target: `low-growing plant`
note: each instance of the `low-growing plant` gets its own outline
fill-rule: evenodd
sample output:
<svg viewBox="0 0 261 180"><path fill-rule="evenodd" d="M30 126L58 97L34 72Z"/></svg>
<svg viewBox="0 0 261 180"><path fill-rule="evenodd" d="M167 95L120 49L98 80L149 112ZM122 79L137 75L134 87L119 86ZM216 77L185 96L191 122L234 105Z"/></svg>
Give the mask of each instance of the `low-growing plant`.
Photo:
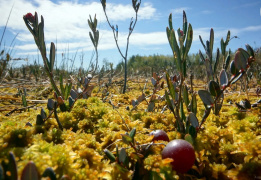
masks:
<svg viewBox="0 0 261 180"><path fill-rule="evenodd" d="M191 81L191 87L190 91L192 98L190 102L189 99L188 86L184 83L187 76L186 67L187 67L186 58L192 42L193 34L192 26L189 24L187 28L187 20L185 12L183 12L183 30L178 29L177 33L178 35L179 47L178 45L172 25L172 19L170 14L169 19L169 27L167 27L167 33L169 42L172 49L174 58L176 63L179 74L176 78L171 79L168 73L166 73L166 77L169 90L169 94L166 90L166 98L168 106L176 118L178 131L184 134L191 134L185 136L188 140L196 137L198 131L209 115L212 109L217 116L221 109L224 97L224 90L229 87L241 78L246 73L253 61L255 61L254 52L250 45L246 45L247 51L246 51L241 48L238 49L235 55L235 59L230 64L230 71L232 75L229 81L226 71L229 65L230 57L229 52L226 58L223 58L223 66L218 79L215 75L217 68L219 57L219 50L217 50L217 55L214 67L214 72L212 69L212 55L214 39L214 32L211 28L210 35L210 41L207 41L205 45L200 37L203 46L206 51L207 57L206 59L201 52L199 53L206 66L207 74L209 79L208 90L199 90L198 93L206 108L200 124L196 116L197 110L197 104L195 94L193 91L192 78ZM226 51L226 47L230 39L230 31L228 31L227 37L225 42L221 39L222 56L225 57ZM183 103L186 105L189 115L185 117L185 112L183 107ZM170 93L172 100L168 97Z"/></svg>
<svg viewBox="0 0 261 180"><path fill-rule="evenodd" d="M198 120L196 116L197 112L197 108L196 95L193 90L192 81L192 75L191 78L191 85L190 94L188 87L185 82L186 78L188 77L187 68L187 56L191 46L193 37L193 30L191 24L188 24L186 14L183 10L183 26L182 31L180 28L177 30L179 45L178 45L174 29L172 23L172 14L169 15L169 26L166 30L168 39L172 50L175 63L178 71L178 75L171 77L167 71L166 74L166 79L169 91L165 90L165 95L168 107L174 115L176 122L176 126L178 131L182 133L183 137L192 142L191 138L195 138L197 135L197 129L199 125ZM188 114L186 117L184 109L184 104L185 104ZM191 96L191 100L189 100L189 93ZM204 115L203 119L208 116ZM169 94L171 96L170 100Z"/></svg>
<svg viewBox="0 0 261 180"><path fill-rule="evenodd" d="M88 22L89 26L92 32L88 32L96 52L96 63L95 67L89 76L85 78L83 77L78 81L84 88L84 90L79 89L76 91L72 89L72 82L68 83L64 86L63 82L63 77L61 74L59 79L60 83L60 90L55 81L54 76L54 72L55 52L56 54L55 46L53 42L51 42L50 50L49 59L47 58L46 51L46 47L44 37L44 19L41 15L41 21L38 25L38 15L36 11L34 17L31 13L27 13L23 18L26 25L29 30L32 34L34 38L36 44L41 54L44 63L44 67L52 86L54 90L54 95L55 101L49 99L47 106L50 112L48 117L42 108L41 115L37 115L37 125L42 125L53 113L56 119L60 129L64 129L58 118L57 112L57 108L60 107L61 111L70 111L73 107L74 104L77 99L83 97L87 97L90 93L94 87L89 85L90 81L95 73L97 68L98 60L98 50L97 50L99 38L99 31L95 28L97 28L97 21L96 14L93 21L90 15ZM65 104L65 100L69 99L69 106Z"/></svg>
<svg viewBox="0 0 261 180"><path fill-rule="evenodd" d="M25 166L22 171L21 176L22 177L18 178L17 166L14 154L11 152L10 152L7 159L2 161L0 167L0 179L10 179L14 180L18 179L25 180L39 180L42 178L41 177L50 179L51 180L57 180L56 175L53 169L49 167L45 169L45 171L40 175L36 166L33 161L29 161ZM63 175L61 179L62 180L70 180L70 177L66 175Z"/></svg>

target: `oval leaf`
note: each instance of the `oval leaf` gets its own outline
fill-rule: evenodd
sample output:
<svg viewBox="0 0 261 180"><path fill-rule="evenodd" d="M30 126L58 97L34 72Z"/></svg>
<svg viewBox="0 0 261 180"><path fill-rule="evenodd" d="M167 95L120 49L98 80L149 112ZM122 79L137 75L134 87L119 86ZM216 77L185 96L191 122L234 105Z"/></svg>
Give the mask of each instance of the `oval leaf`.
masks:
<svg viewBox="0 0 261 180"><path fill-rule="evenodd" d="M239 71L236 67L235 65L235 61L233 61L235 60L231 61L230 66L230 71L232 75L236 75Z"/></svg>
<svg viewBox="0 0 261 180"><path fill-rule="evenodd" d="M49 111L52 110L53 110L54 106L54 101L52 99L48 99L47 107Z"/></svg>
<svg viewBox="0 0 261 180"><path fill-rule="evenodd" d="M107 149L105 149L104 152L107 157L113 162L117 161L116 160L116 158L112 153L112 152Z"/></svg>
<svg viewBox="0 0 261 180"><path fill-rule="evenodd" d="M183 88L183 99L186 106L188 109L189 102L188 93L188 89L186 85L184 85Z"/></svg>
<svg viewBox="0 0 261 180"><path fill-rule="evenodd" d="M222 70L220 73L220 82L221 86L227 85L228 83L228 79L226 71L223 69Z"/></svg>
<svg viewBox="0 0 261 180"><path fill-rule="evenodd" d="M239 48L236 53L235 55L235 59L234 61L236 69L240 71L241 69L241 71L245 71L247 68L247 60L249 57L248 53L244 50L240 48Z"/></svg>
<svg viewBox="0 0 261 180"><path fill-rule="evenodd" d="M194 138L196 138L197 134L197 132L195 128L196 127L190 126L189 129L189 134Z"/></svg>
<svg viewBox="0 0 261 180"><path fill-rule="evenodd" d="M42 116L39 114L38 113L36 120L36 125L43 125L44 123Z"/></svg>
<svg viewBox="0 0 261 180"><path fill-rule="evenodd" d="M220 87L218 83L212 80L211 80L208 85L209 91L213 97L214 96L217 97L220 93L221 92Z"/></svg>
<svg viewBox="0 0 261 180"><path fill-rule="evenodd" d="M211 95L208 91L204 90L199 90L198 93L200 97L204 104L208 106L212 106L214 102L214 101Z"/></svg>
<svg viewBox="0 0 261 180"><path fill-rule="evenodd" d="M124 164L126 167L128 163L128 157L125 149L123 148L122 147L119 153L119 162Z"/></svg>
<svg viewBox="0 0 261 180"><path fill-rule="evenodd" d="M17 167L14 154L11 152L9 152L8 161L6 162L7 161L2 161L2 165L4 172L5 176L6 175L5 179L16 180L18 179L18 176Z"/></svg>
<svg viewBox="0 0 261 180"><path fill-rule="evenodd" d="M41 108L41 116L43 120L47 118L46 112L45 112L43 108Z"/></svg>
<svg viewBox="0 0 261 180"><path fill-rule="evenodd" d="M28 162L26 166L24 168L22 172L21 179L22 180L37 180L41 179L36 166L35 165L31 160L30 162Z"/></svg>
<svg viewBox="0 0 261 180"><path fill-rule="evenodd" d="M245 47L246 45L247 51L248 52L250 56L254 57L255 56L254 51L250 45L246 44Z"/></svg>
<svg viewBox="0 0 261 180"><path fill-rule="evenodd" d="M130 132L129 136L133 139L131 140L133 140L136 133L136 128L133 128Z"/></svg>
<svg viewBox="0 0 261 180"><path fill-rule="evenodd" d="M48 167L49 168L46 168L42 175L42 177L49 177L50 179L51 180L56 180L57 179L54 171L52 168Z"/></svg>
<svg viewBox="0 0 261 180"><path fill-rule="evenodd" d="M190 112L188 118L188 119L193 127L196 128L200 125L199 124L198 120L196 116L193 112Z"/></svg>

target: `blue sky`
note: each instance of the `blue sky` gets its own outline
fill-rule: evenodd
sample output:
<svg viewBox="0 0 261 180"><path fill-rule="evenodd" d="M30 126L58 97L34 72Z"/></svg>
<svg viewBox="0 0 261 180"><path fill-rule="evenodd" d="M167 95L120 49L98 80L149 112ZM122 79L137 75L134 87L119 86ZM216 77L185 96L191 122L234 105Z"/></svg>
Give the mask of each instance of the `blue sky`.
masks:
<svg viewBox="0 0 261 180"><path fill-rule="evenodd" d="M184 1L172 0L142 0L142 4L139 11L138 20L133 33L130 38L129 52L129 56L138 54L146 56L156 54L171 55L172 53L167 40L166 29L169 14L173 13L173 25L175 30L182 26L182 10L186 11L188 22L192 24L194 35L190 53L197 53L199 49L203 51L203 48L199 41L199 35L201 35L204 41L208 40L210 29L213 28L215 34L214 49L220 46L220 38L225 38L228 30L231 30L231 36L238 36L240 39L233 39L228 46L233 51L243 46L247 43L256 48L261 47L261 0L213 0L209 1L205 0L188 0ZM93 50L93 46L89 37L89 28L87 22L89 15L94 16L95 12L98 20L98 29L100 32L100 40L98 48L99 52L99 64L101 65L104 59L117 65L122 59L116 48L112 32L107 23L99 0L85 1L76 0L72 1L48 0L0 0L1 13L0 26L0 34L1 36L12 5L14 5L12 13L8 23L7 30L1 45L1 49L8 49L14 37L18 33L12 53L12 58L28 58L30 64L37 58L37 48L30 33L27 29L22 18L25 13L38 11L38 15L43 15L45 22L45 36L47 48L49 48L51 42L58 42L57 47L58 66L61 63L62 53L67 54L69 51L71 60L76 54L76 66L80 65L80 56L84 55L84 67L87 67L90 61ZM135 14L132 8L131 0L107 0L107 12L112 24L119 26L119 43L123 52L125 52L126 44L126 38L130 20ZM19 65L28 63L21 60L18 64Z"/></svg>

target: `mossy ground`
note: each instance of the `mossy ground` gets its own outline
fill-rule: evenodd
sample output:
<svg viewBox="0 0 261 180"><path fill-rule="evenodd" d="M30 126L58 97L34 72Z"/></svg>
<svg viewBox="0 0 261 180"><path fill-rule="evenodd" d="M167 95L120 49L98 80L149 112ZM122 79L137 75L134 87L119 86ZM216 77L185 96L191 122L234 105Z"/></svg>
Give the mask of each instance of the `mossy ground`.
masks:
<svg viewBox="0 0 261 180"><path fill-rule="evenodd" d="M161 114L161 110L166 103L161 101L156 102L155 111L150 113L146 111L148 105L145 100L134 110L127 110L126 107L132 108L131 101L141 95L141 88L145 85L141 83L128 82L131 90L124 94L119 94L119 88L111 88L112 95L110 99L112 104L116 106L115 110L111 104L102 101L102 94L95 88L91 97L86 100L81 99L77 101L71 112L58 112L58 116L65 130L60 130L53 115L42 127L36 126L36 117L42 107L48 112L45 104L39 104L34 108L27 109L21 112L15 112L9 116L5 116L8 111L0 112L0 159L4 161L9 150L15 154L19 175L28 161L33 161L41 174L48 167L53 167L59 179L65 173L73 179L130 179L133 171L122 171L115 163L111 163L105 156L103 150L106 148L114 152L117 143L119 147L126 147L129 155L133 150L121 141L121 134L125 133L127 129L122 118L129 127L138 129L135 139L139 144L151 143L151 138L148 133L156 129L161 129L167 132L170 140L177 139L182 136L175 130L175 120L173 114L168 110ZM161 152L165 145L158 145L152 146L150 153L143 161L144 171L148 173L145 179L151 176L165 179L162 172L167 172L167 176L173 179L256 179L261 178L261 105L246 112L240 112L234 103L230 104L227 102L238 102L246 97L246 93L230 92L225 94L224 104L219 116L210 115L204 125L204 129L199 132L194 145L196 152L196 162L192 169L185 175L177 174L170 169L170 162L161 158ZM8 92L8 97L16 98L16 89L6 88L1 90L2 94ZM27 99L38 98L48 100L37 93L43 91L29 91ZM200 121L204 111L204 107L198 96L198 111L197 116ZM148 84L144 92L150 94L154 88ZM249 99L251 103L257 102L258 97L251 95ZM1 106L11 105L11 100L1 101ZM163 95L165 90L161 90L157 95ZM26 125L29 121L33 126ZM52 97L51 92L47 97Z"/></svg>

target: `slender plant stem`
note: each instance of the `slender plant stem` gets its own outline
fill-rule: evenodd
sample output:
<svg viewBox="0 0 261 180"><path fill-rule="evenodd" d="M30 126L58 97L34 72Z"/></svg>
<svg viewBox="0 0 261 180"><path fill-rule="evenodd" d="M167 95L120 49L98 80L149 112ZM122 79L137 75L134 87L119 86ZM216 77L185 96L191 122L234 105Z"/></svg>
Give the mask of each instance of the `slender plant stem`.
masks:
<svg viewBox="0 0 261 180"><path fill-rule="evenodd" d="M124 56L119 46L118 41L118 36L117 38L118 31L117 33L113 25L112 26L107 15L105 8L104 7L104 11L106 18L106 19L109 25L113 32L114 39L118 50L120 54L124 60L125 64L124 66L125 70L124 78L123 95L126 91L127 87L127 78L128 74L127 67L127 62L129 42L130 35L131 35L135 27L137 21L138 15L137 16L138 11L135 11L136 14L134 23L132 26L133 21L131 20L130 26L129 29L129 33L127 38L125 54ZM141 0L140 0L140 4L141 2Z"/></svg>

